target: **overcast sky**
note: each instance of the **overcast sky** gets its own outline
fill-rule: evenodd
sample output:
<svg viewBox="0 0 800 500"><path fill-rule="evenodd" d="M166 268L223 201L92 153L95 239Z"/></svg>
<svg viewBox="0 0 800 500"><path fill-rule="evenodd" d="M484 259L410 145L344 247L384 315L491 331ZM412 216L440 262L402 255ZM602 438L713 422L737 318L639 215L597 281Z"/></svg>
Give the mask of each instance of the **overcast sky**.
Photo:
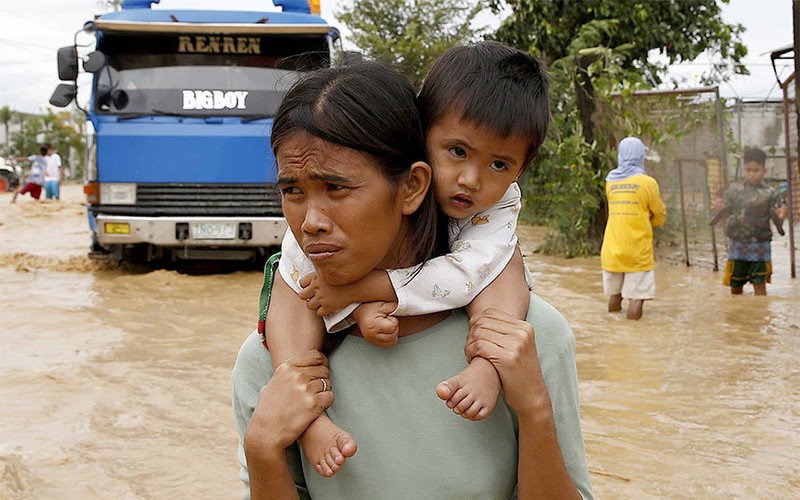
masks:
<svg viewBox="0 0 800 500"><path fill-rule="evenodd" d="M16 111L39 112L46 108L50 94L58 83L55 58L57 48L72 44L75 32L87 21L102 10L97 0L1 0L0 5L0 106L5 105ZM723 7L723 16L726 22L743 24L748 28L743 37L749 52L744 62L753 75L748 77L738 78L720 88L723 96L749 99L780 98L781 93L770 65L769 51L792 44L792 0L733 0ZM269 0L163 0L155 8L221 8L252 10L274 10ZM674 70L675 75L688 78L687 87L695 85L697 76L709 65L709 56L704 56L696 61ZM337 26L333 13L350 0L322 0L323 17L332 25ZM781 64L780 72L784 78L791 73L793 66L789 60ZM487 13L481 20L483 24L495 26L501 21ZM574 7L579 8L581 2L577 1Z"/></svg>

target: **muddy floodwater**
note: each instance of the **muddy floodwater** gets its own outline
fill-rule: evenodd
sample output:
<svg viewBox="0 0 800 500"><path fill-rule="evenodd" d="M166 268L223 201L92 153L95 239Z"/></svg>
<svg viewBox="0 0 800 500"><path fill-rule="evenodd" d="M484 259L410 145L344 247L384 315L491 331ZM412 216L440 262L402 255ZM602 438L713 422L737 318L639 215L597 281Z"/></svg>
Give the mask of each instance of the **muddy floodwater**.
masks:
<svg viewBox="0 0 800 500"><path fill-rule="evenodd" d="M80 186L67 185L61 203L35 203L27 197L12 206L9 193L0 197L0 499L234 499L240 494L235 455L236 437L230 408L229 375L238 346L255 325L261 274L251 270L212 274L114 267L86 260L89 237ZM562 311L572 324L577 340L583 427L593 485L597 498L622 499L673 498L800 498L800 279L790 279L787 238L773 240L774 276L766 297L754 297L749 286L742 297L732 297L711 269L660 262L657 267L657 300L646 303L642 321L627 321L621 313L608 314L600 280L599 259L557 259L531 253L544 234L537 228L519 229L538 293Z"/></svg>

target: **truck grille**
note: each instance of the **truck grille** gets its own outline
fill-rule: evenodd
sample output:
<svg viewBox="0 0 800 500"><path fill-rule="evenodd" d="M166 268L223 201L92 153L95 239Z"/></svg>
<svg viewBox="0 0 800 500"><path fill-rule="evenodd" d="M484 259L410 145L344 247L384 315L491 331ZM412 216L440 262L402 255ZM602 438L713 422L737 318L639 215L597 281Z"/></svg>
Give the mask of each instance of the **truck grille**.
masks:
<svg viewBox="0 0 800 500"><path fill-rule="evenodd" d="M135 205L92 205L88 208L93 212L114 215L151 216L282 216L280 192L276 184L137 184L137 200Z"/></svg>

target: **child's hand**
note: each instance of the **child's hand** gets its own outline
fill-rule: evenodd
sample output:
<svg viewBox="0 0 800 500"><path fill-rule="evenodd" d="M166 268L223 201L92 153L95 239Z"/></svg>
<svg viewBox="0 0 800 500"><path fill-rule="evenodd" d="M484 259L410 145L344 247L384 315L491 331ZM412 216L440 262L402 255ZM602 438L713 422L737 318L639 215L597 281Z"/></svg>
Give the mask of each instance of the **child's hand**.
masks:
<svg viewBox="0 0 800 500"><path fill-rule="evenodd" d="M784 203L775 207L774 209L780 220L784 220L788 215L788 208L787 204Z"/></svg>
<svg viewBox="0 0 800 500"><path fill-rule="evenodd" d="M379 347L393 347L397 342L399 331L399 323L397 318L390 315L396 308L397 304L388 302L370 302L359 305L352 314L358 325L362 335L370 344Z"/></svg>
<svg viewBox="0 0 800 500"><path fill-rule="evenodd" d="M722 209L725 205L725 201L721 198L717 198L712 201L711 207L713 211L716 211Z"/></svg>
<svg viewBox="0 0 800 500"><path fill-rule="evenodd" d="M298 296L302 299L305 300L309 309L315 311L320 318L343 308L352 302L345 294L345 287L330 286L320 278L313 272L301 277L299 284L303 289Z"/></svg>

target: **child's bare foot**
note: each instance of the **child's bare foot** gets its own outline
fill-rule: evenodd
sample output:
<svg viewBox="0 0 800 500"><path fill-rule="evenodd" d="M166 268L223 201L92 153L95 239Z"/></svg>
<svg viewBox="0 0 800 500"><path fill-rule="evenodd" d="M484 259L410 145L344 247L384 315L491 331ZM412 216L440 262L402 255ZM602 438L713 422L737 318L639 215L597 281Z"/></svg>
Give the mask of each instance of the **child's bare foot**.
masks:
<svg viewBox="0 0 800 500"><path fill-rule="evenodd" d="M446 405L459 415L470 420L481 420L487 417L494 409L501 387L499 375L491 363L484 358L476 357L470 363L462 372L437 385L436 393L439 398L446 401Z"/></svg>
<svg viewBox="0 0 800 500"><path fill-rule="evenodd" d="M341 469L347 458L351 457L357 452L357 444L350 434L337 427L324 413L310 424L298 440L307 458L321 476L330 477Z"/></svg>
<svg viewBox="0 0 800 500"><path fill-rule="evenodd" d="M372 302L359 305L352 314L358 325L362 336L372 345L380 347L393 347L397 342L399 331L399 323L396 317L390 315L396 308L396 304L384 302Z"/></svg>

